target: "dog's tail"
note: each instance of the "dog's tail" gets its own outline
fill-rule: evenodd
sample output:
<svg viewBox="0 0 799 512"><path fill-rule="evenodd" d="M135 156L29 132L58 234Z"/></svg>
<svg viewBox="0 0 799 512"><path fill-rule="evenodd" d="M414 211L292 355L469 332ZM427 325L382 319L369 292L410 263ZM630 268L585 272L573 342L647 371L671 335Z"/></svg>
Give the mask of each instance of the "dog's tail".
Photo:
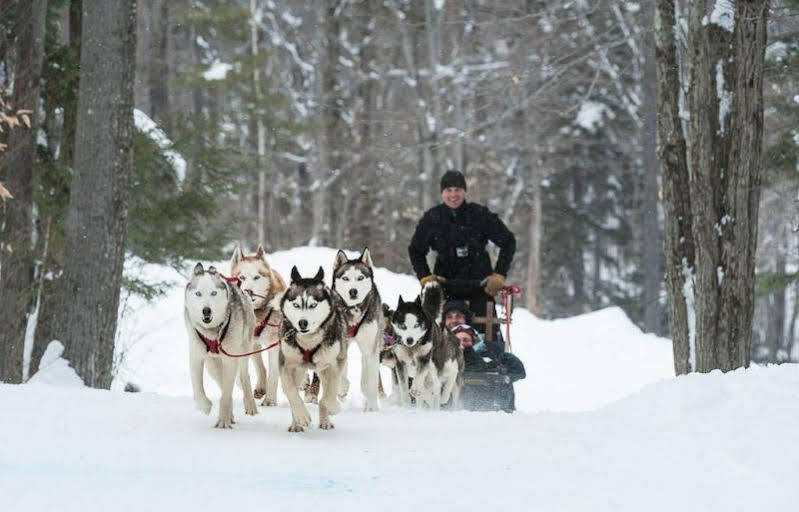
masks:
<svg viewBox="0 0 799 512"><path fill-rule="evenodd" d="M438 282L433 281L424 286L422 292L422 309L431 316L435 322L439 322L444 302L444 297L442 289Z"/></svg>

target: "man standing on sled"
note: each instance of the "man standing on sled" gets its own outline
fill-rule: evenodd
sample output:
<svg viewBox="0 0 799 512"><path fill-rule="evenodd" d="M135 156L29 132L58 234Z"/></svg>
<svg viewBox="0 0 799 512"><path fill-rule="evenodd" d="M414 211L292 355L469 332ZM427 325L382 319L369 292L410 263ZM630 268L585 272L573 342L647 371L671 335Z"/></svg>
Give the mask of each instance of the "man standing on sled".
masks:
<svg viewBox="0 0 799 512"><path fill-rule="evenodd" d="M440 281L448 297L468 301L472 311L480 316L486 315L486 302L494 302L494 297L503 287L516 247L515 237L498 216L483 205L466 201L467 185L463 174L451 169L443 175L440 182L442 203L428 210L417 225L409 246L409 257L414 270L423 286L429 282ZM489 240L501 249L496 264L493 269L486 245ZM427 263L426 256L431 249L437 253L432 273ZM480 287L465 285L469 281L481 282ZM496 325L494 330L498 335L499 329Z"/></svg>

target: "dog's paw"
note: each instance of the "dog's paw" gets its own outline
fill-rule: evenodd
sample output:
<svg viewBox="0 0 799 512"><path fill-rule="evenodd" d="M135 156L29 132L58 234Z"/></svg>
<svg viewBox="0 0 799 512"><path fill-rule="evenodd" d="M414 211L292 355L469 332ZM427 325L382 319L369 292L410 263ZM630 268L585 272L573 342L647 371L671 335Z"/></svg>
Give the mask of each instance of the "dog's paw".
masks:
<svg viewBox="0 0 799 512"><path fill-rule="evenodd" d="M410 390L410 395L416 398L420 397L422 395L422 391L421 389L416 387L412 387Z"/></svg>
<svg viewBox="0 0 799 512"><path fill-rule="evenodd" d="M257 414L258 413L256 405L254 400L250 399L251 400L245 400L245 414L248 415L253 416Z"/></svg>
<svg viewBox="0 0 799 512"><path fill-rule="evenodd" d="M291 432L304 432L304 426L294 423L293 423L289 426L288 431Z"/></svg>
<svg viewBox="0 0 799 512"><path fill-rule="evenodd" d="M232 416L220 417L215 425L215 428L226 429L232 429L234 422Z"/></svg>
<svg viewBox="0 0 799 512"><path fill-rule="evenodd" d="M256 387L253 391L253 396L255 399L259 399L264 397L266 393L265 389L262 387Z"/></svg>
<svg viewBox="0 0 799 512"><path fill-rule="evenodd" d="M374 412L378 411L378 405L376 404L369 404L367 401L364 406L364 412Z"/></svg>
<svg viewBox="0 0 799 512"><path fill-rule="evenodd" d="M293 421L293 425L299 425L305 427L311 424L311 418L310 414L306 408L303 405L300 410L292 411Z"/></svg>
<svg viewBox="0 0 799 512"><path fill-rule="evenodd" d="M319 427L320 429L325 430L329 430L334 429L334 425L330 420L329 418L325 420L320 420Z"/></svg>
<svg viewBox="0 0 799 512"><path fill-rule="evenodd" d="M268 397L265 397L261 404L262 406L269 407L276 406L277 402L275 398L266 396Z"/></svg>
<svg viewBox="0 0 799 512"><path fill-rule="evenodd" d="M196 408L204 414L209 416L212 406L212 402L206 397L195 400L195 404Z"/></svg>

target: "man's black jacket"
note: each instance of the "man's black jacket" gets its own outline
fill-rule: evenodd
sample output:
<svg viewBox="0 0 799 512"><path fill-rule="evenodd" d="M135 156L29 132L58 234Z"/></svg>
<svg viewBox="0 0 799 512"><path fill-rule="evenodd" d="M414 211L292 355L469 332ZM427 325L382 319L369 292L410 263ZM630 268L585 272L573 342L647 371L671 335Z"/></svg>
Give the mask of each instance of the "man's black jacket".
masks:
<svg viewBox="0 0 799 512"><path fill-rule="evenodd" d="M478 204L465 202L454 211L442 203L427 211L417 225L409 247L410 261L418 278L431 274L426 258L427 251L431 249L438 253L433 273L446 278L469 279L482 279L494 272L507 276L516 246L515 238L498 216L486 207ZM491 269L491 264L486 245L489 240L499 247L500 251L495 269Z"/></svg>

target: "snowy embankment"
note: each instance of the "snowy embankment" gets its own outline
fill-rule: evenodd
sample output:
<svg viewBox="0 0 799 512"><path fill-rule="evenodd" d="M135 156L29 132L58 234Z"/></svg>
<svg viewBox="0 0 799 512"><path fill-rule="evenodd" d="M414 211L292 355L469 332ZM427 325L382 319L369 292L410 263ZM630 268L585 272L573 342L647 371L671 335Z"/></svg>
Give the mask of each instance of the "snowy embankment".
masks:
<svg viewBox="0 0 799 512"><path fill-rule="evenodd" d="M176 285L166 296L150 306L132 299L121 327L121 347L126 354L112 392L41 384L64 381L69 371L53 349L50 366L35 379L40 383L20 386L0 385L0 437L0 500L2 510L33 512L43 510L218 510L320 506L330 510L462 510L621 511L794 510L799 449L793 438L799 429L799 364L673 378L669 341L643 334L616 308L568 319L544 322L519 309L512 332L514 350L527 366L528 378L516 385L520 413L436 413L385 407L378 413L362 414L357 384L342 413L334 418L336 430L288 434L290 414L284 398L277 408L261 408L257 417L245 417L240 399L233 404L238 423L232 432L213 429L217 402L210 418L196 411L190 398L186 341L182 323L182 276L162 268L144 267L147 277L173 280ZM270 255L270 261L285 276L295 263L303 274L314 273L321 263L328 272L334 250L305 248ZM376 276L386 302L393 303L401 292L408 299L418 291L416 279L379 269ZM128 380L138 383L145 392L133 394L118 391ZM350 365L351 382L358 383L358 363ZM206 386L212 397L219 396L214 384Z"/></svg>

